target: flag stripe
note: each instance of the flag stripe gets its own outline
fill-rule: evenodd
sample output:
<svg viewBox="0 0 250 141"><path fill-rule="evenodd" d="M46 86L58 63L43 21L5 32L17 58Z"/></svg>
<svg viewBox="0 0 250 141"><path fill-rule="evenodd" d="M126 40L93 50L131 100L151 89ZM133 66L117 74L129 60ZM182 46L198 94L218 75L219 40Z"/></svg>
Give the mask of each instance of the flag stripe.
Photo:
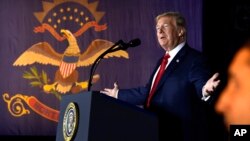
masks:
<svg viewBox="0 0 250 141"><path fill-rule="evenodd" d="M76 66L76 63L68 63L62 62L60 66L60 72L64 79L65 78L66 78L71 75L71 73L75 70Z"/></svg>

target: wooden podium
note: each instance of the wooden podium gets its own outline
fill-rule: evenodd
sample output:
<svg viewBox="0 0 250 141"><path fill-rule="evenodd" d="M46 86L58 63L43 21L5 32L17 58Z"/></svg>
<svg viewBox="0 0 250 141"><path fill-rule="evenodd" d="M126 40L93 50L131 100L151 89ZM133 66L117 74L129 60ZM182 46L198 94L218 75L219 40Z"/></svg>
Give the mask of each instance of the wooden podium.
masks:
<svg viewBox="0 0 250 141"><path fill-rule="evenodd" d="M156 115L152 113L138 107L102 94L98 92L85 92L81 93L72 95L67 95L63 96L60 105L60 116L58 126L57 128L56 141L67 141L71 140L78 141L155 141L159 140L158 130L158 120Z"/></svg>

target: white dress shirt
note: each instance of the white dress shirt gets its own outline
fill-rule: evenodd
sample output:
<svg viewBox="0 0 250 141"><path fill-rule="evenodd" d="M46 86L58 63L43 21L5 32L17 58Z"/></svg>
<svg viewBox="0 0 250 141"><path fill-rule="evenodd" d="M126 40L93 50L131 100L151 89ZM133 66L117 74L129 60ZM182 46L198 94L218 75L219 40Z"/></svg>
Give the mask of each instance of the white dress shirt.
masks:
<svg viewBox="0 0 250 141"><path fill-rule="evenodd" d="M168 62L165 69L167 68L170 63L176 55L183 47L185 44L185 42L184 42L180 44L173 49L169 51L166 51L166 55L167 53L171 56L168 58ZM156 75L158 72L160 68L160 66L159 66L153 78L151 85L151 90L152 88L152 87L156 77Z"/></svg>

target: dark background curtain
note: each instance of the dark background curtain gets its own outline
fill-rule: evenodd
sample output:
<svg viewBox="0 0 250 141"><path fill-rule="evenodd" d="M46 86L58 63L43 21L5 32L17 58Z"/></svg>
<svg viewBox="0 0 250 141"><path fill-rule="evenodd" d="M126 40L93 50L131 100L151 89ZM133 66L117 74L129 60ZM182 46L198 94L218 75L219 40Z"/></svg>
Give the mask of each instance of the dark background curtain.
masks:
<svg viewBox="0 0 250 141"><path fill-rule="evenodd" d="M203 53L207 56L212 68L214 72L220 72L221 85L219 86L218 93L222 91L225 86L227 82L227 70L230 63L234 55L237 51L243 44L246 40L250 38L250 6L249 1L245 0L231 0L220 3L216 1L205 0L203 4L204 5L203 12Z"/></svg>

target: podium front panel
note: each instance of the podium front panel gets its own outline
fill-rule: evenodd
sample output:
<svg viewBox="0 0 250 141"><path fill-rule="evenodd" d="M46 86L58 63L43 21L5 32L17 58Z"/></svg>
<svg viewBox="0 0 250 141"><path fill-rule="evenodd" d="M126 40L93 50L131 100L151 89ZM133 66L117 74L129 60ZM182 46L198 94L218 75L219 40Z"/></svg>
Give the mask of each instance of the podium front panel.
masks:
<svg viewBox="0 0 250 141"><path fill-rule="evenodd" d="M60 106L60 117L58 125L57 132L56 141L65 141L65 135L63 129L63 125L65 113L68 105L73 102L78 108L78 120L74 135L71 140L78 141L141 141L139 140L148 141L157 141L159 137L158 136L158 120L156 115L152 113L138 107L102 94L98 92L86 92L82 93L63 96Z"/></svg>

